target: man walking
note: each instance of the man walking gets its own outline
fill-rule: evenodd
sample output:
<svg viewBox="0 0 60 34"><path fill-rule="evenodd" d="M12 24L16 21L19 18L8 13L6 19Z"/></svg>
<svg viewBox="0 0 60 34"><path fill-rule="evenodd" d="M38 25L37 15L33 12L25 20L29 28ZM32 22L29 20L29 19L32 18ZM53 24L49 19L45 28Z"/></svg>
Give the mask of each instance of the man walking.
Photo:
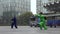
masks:
<svg viewBox="0 0 60 34"><path fill-rule="evenodd" d="M17 28L16 19L15 15L12 20L13 21L11 25L11 27L12 29L14 25L16 29Z"/></svg>

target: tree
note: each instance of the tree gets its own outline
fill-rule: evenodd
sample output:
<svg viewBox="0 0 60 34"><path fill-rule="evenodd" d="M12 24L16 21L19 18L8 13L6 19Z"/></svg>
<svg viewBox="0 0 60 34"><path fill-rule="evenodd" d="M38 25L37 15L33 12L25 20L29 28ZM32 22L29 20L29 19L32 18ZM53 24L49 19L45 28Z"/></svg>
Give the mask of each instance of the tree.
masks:
<svg viewBox="0 0 60 34"><path fill-rule="evenodd" d="M18 25L28 25L29 23L29 19L32 15L33 16L32 12L25 12L19 16Z"/></svg>

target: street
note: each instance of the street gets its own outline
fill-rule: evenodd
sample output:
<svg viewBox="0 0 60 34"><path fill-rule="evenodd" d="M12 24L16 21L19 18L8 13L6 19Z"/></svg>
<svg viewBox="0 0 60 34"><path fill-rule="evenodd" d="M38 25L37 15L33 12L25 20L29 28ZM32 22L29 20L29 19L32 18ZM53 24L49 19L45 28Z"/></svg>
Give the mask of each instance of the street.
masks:
<svg viewBox="0 0 60 34"><path fill-rule="evenodd" d="M0 26L0 34L60 34L60 28L52 28L48 27L48 30L40 30L39 27L35 27L23 26L18 26L18 29L13 28L12 30L10 27L11 26Z"/></svg>

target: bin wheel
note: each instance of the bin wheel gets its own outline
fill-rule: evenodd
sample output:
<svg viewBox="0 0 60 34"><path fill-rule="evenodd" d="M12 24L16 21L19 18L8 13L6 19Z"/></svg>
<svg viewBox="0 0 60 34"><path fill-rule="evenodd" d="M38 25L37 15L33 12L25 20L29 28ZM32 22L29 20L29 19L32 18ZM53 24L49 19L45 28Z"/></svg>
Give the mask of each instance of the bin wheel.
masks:
<svg viewBox="0 0 60 34"><path fill-rule="evenodd" d="M32 27L32 25L29 26Z"/></svg>
<svg viewBox="0 0 60 34"><path fill-rule="evenodd" d="M56 26L53 27L56 28Z"/></svg>
<svg viewBox="0 0 60 34"><path fill-rule="evenodd" d="M49 26L52 28L52 25Z"/></svg>

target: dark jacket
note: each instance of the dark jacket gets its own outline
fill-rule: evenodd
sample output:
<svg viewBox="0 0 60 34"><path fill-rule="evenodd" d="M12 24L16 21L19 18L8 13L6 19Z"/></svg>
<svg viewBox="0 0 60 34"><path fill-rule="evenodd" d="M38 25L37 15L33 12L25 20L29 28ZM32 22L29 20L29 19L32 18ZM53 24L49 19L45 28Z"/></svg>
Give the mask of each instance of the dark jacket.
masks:
<svg viewBox="0 0 60 34"><path fill-rule="evenodd" d="M12 19L13 23L16 23L16 17L15 17Z"/></svg>

